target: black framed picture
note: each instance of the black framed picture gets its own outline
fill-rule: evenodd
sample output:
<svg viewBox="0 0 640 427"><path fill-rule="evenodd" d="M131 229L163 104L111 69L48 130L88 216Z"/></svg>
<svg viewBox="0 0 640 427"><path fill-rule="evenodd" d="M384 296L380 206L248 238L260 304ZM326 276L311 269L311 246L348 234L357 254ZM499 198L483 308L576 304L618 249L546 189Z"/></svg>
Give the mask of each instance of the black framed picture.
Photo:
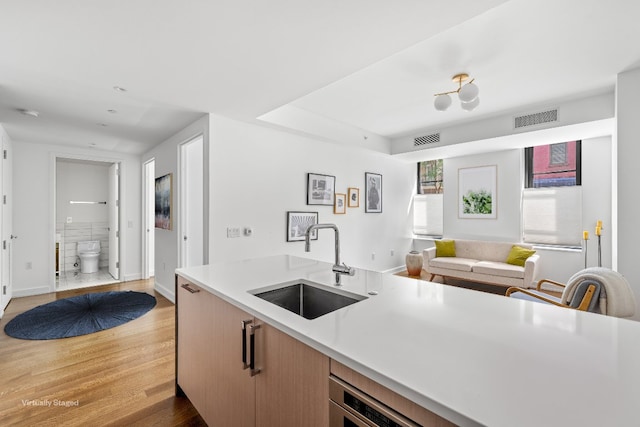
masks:
<svg viewBox="0 0 640 427"><path fill-rule="evenodd" d="M305 241L305 234L309 226L318 223L318 212L287 211L287 242L298 241ZM311 240L318 240L317 230L313 230L310 236Z"/></svg>
<svg viewBox="0 0 640 427"><path fill-rule="evenodd" d="M170 173L155 179L155 228L170 230L172 229L172 174Z"/></svg>
<svg viewBox="0 0 640 427"><path fill-rule="evenodd" d="M382 213L382 175L374 173L366 172L365 175L365 212L370 213Z"/></svg>
<svg viewBox="0 0 640 427"><path fill-rule="evenodd" d="M307 205L323 205L334 206L335 176L312 173L307 173Z"/></svg>

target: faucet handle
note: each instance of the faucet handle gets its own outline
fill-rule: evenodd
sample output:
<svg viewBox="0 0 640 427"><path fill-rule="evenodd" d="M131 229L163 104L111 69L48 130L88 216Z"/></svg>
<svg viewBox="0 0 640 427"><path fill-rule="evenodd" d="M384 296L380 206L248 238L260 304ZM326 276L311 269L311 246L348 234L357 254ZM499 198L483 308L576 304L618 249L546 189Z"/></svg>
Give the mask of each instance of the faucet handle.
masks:
<svg viewBox="0 0 640 427"><path fill-rule="evenodd" d="M350 276L354 276L355 274L355 268L347 266L343 261L342 265L334 265L332 269L333 272L341 274L346 274Z"/></svg>

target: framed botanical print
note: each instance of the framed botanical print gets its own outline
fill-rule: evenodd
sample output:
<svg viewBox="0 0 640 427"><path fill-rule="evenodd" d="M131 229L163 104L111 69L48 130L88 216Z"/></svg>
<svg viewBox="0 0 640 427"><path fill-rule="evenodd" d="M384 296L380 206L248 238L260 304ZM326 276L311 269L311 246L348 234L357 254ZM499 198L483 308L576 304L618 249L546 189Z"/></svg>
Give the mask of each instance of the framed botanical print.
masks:
<svg viewBox="0 0 640 427"><path fill-rule="evenodd" d="M488 166L465 168L458 169L458 214L459 218L472 219L497 219L497 165Z"/></svg>

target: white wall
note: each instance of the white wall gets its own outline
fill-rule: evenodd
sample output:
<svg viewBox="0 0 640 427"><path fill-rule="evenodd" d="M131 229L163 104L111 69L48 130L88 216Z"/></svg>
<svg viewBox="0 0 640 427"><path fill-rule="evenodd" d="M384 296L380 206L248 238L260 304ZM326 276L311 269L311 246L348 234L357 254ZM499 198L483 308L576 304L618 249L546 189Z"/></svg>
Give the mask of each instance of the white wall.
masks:
<svg viewBox="0 0 640 427"><path fill-rule="evenodd" d="M635 293L637 306L635 319L640 320L640 270L638 266L638 242L640 242L640 227L638 227L638 184L637 173L640 156L640 145L637 140L640 133L640 122L637 115L640 110L640 69L634 69L618 75L616 94L617 131L614 157L613 161L617 171L614 181L614 196L617 207L613 231L615 254L617 258L617 270L624 275L630 283Z"/></svg>
<svg viewBox="0 0 640 427"><path fill-rule="evenodd" d="M180 221L178 205L179 199L179 190L181 186L178 173L179 151L179 145L188 141L201 134L203 138L205 153L208 153L209 139L209 117L207 114L163 142L142 156L142 162L155 158L155 178L160 177L170 173L173 174L173 199L172 220L173 226L171 230L162 229L151 227L154 233L154 251L155 257L153 270L155 275L155 289L169 299L173 301L175 277L175 269L179 267L179 256L178 249L179 245L178 234ZM208 180L208 170L204 169L205 180ZM208 206L207 199L204 206ZM205 154L203 162L207 159Z"/></svg>
<svg viewBox="0 0 640 427"><path fill-rule="evenodd" d="M320 223L334 223L339 227L341 243L341 260L352 266L381 271L404 265L404 257L411 246L411 199L416 185L416 164L398 161L390 156L354 147L348 147L290 133L211 116L211 212L210 253L212 262L242 259L282 253L299 255L330 262L334 262L334 236L331 230L319 230L319 240L312 242L310 253L304 253L304 242L286 242L286 211L318 211ZM310 172L336 176L336 193L347 193L348 186L360 188L360 208L347 208L347 214L335 215L331 206L306 206L307 175ZM364 213L364 172L380 173L383 177L383 213ZM253 227L253 237L226 238L226 228L235 227Z"/></svg>
<svg viewBox="0 0 640 427"><path fill-rule="evenodd" d="M444 219L443 226L447 235L453 238L484 239L503 241L520 241L520 205L522 182L521 174L522 166L522 150L509 150L486 154L445 159L443 166L445 188L443 201L444 205ZM485 166L489 165L497 165L497 219L462 219L458 217L458 177L459 169L474 167Z"/></svg>
<svg viewBox="0 0 640 427"><path fill-rule="evenodd" d="M70 204L69 201L108 201L108 172L109 164L81 163L58 160L56 180L56 200L57 222L66 222L67 218L71 217L73 222L108 222L107 204Z"/></svg>
<svg viewBox="0 0 640 427"><path fill-rule="evenodd" d="M477 155L450 158L444 160L444 237L449 238L508 241L521 242L521 199L524 177L523 149L517 149ZM588 266L597 266L597 245L595 237L595 225L597 220L602 220L604 228L602 239L602 264L607 267L612 267L612 164L612 141L611 136L582 140L582 152L583 228L589 231L591 238L588 251ZM497 165L498 177L497 189L498 197L498 214L496 219L458 219L457 203L458 191L458 169L485 165ZM538 248L538 253L541 258L537 278L544 278L564 282L573 274L584 267L584 254L580 251L563 251ZM434 246L431 241L417 240L413 246L418 250Z"/></svg>
<svg viewBox="0 0 640 427"><path fill-rule="evenodd" d="M55 156L112 162L120 161L122 165L121 178L121 272L124 280L134 280L141 277L141 233L140 229L141 215L141 187L140 160L138 156L62 146L37 144L20 141L14 144L13 182L14 186L14 232L18 237L14 244L14 296L24 296L53 291L54 281L55 236L54 211L55 202L54 173ZM31 263L32 268L27 270L27 263Z"/></svg>

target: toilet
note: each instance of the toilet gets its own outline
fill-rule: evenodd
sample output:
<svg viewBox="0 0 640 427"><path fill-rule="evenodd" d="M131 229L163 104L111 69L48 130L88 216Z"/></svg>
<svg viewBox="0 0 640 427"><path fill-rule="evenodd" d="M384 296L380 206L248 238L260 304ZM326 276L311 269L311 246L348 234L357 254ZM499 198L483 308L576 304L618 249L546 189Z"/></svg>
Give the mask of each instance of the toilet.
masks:
<svg viewBox="0 0 640 427"><path fill-rule="evenodd" d="M80 269L81 273L94 273L98 271L99 258L100 250L100 241L82 241L77 243L77 253L80 259Z"/></svg>

